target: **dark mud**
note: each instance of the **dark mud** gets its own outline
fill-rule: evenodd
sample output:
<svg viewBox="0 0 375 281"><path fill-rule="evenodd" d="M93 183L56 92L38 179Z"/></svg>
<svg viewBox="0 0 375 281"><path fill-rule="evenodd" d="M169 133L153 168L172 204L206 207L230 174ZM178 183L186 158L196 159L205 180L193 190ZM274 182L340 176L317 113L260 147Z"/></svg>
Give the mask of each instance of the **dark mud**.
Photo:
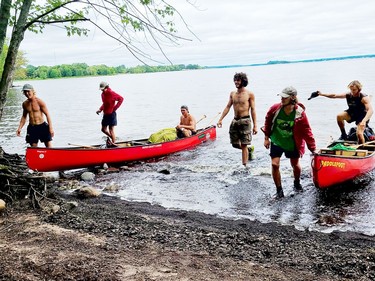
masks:
<svg viewBox="0 0 375 281"><path fill-rule="evenodd" d="M80 200L75 197L60 194L56 199L60 208L57 212L50 214L33 210L28 203L19 202L3 213L0 219L0 280L375 280L375 238L351 232L335 232L328 234L298 230L290 226L282 226L275 223L262 223L246 220L228 220L197 212L175 211L145 203L129 202L102 195L97 198ZM77 207L65 202L74 201L78 203Z"/></svg>

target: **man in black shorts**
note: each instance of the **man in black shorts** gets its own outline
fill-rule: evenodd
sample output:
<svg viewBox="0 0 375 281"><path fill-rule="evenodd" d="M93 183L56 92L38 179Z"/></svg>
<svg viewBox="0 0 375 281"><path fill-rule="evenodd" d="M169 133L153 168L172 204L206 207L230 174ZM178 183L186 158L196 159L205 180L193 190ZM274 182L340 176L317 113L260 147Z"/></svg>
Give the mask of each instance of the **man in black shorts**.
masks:
<svg viewBox="0 0 375 281"><path fill-rule="evenodd" d="M349 122L347 123L355 122L357 129L356 131L358 143L364 143L365 141L364 133L366 128L373 113L373 108L369 96L361 92L362 90L362 84L358 80L354 80L347 85L351 92L346 93L336 94L324 94L319 91L317 91L318 96L322 96L330 98L337 98L346 99L348 105L348 109L342 112L337 115L337 123L340 129L341 133L340 139L347 140L348 138L345 128L345 124L344 121Z"/></svg>
<svg viewBox="0 0 375 281"><path fill-rule="evenodd" d="M40 99L36 97L36 93L34 90L33 86L29 84L25 84L22 90L23 94L27 97L27 100L22 103L23 112L17 132L17 136L21 136L21 131L26 122L27 116L29 117L29 124L27 128L26 142L35 148L38 144L39 140L44 143L46 147L52 147L51 141L54 134L52 125L52 121L45 102ZM46 117L47 121L45 121L44 116Z"/></svg>

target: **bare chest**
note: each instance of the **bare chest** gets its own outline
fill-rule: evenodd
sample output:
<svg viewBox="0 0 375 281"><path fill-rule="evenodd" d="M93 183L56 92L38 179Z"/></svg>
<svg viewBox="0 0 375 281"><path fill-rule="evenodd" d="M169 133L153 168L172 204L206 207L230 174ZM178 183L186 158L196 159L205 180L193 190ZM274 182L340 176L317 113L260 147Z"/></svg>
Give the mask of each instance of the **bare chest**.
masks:
<svg viewBox="0 0 375 281"><path fill-rule="evenodd" d="M39 104L37 100L33 100L26 103L26 108L28 112L39 112L41 109Z"/></svg>
<svg viewBox="0 0 375 281"><path fill-rule="evenodd" d="M248 93L244 92L239 92L241 93L235 92L237 93L234 93L232 97L233 99L233 103L236 104L248 104L249 102L249 97Z"/></svg>
<svg viewBox="0 0 375 281"><path fill-rule="evenodd" d="M182 116L181 119L181 121L183 125L189 125L191 121L191 117L189 116L186 117Z"/></svg>

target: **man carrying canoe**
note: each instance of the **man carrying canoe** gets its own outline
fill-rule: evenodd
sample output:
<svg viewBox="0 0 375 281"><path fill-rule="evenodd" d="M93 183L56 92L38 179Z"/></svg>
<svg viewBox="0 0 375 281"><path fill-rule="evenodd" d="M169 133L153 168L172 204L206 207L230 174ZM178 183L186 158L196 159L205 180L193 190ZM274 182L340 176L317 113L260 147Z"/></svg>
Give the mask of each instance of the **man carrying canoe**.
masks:
<svg viewBox="0 0 375 281"><path fill-rule="evenodd" d="M235 148L242 149L242 164L246 167L249 157L249 152L251 141L251 128L253 134L257 134L257 129L255 103L255 97L253 93L245 88L248 84L248 79L246 74L241 72L242 73L236 73L233 80L237 90L230 92L229 100L217 124L218 128L222 128L222 121L229 111L233 104L234 114L234 118L231 123L229 131L231 144ZM253 126L250 125L253 121ZM250 116L250 111L251 113L251 119Z"/></svg>
<svg viewBox="0 0 375 281"><path fill-rule="evenodd" d="M342 112L337 115L337 123L340 129L341 133L340 139L347 140L348 138L345 128L344 120L349 123L354 122L358 126L356 131L358 142L361 144L365 142L364 132L366 128L373 113L373 108L369 96L361 92L362 88L362 84L357 80L355 80L349 83L348 87L351 91L349 93L333 94L324 94L319 91L312 93L312 96L310 98L318 96L323 96L329 98L346 98L348 109Z"/></svg>

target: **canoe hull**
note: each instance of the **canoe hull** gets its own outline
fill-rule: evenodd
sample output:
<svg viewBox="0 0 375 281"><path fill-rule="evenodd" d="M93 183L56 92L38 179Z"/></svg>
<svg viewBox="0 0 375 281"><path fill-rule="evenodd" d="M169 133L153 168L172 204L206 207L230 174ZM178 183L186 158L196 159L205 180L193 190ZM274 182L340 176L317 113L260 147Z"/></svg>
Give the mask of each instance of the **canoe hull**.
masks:
<svg viewBox="0 0 375 281"><path fill-rule="evenodd" d="M324 154L318 153L312 156L312 171L313 181L316 187L321 189L325 189L330 187L335 186L354 179L374 169L375 167L375 154L373 152L363 157L350 157L331 155Z"/></svg>
<svg viewBox="0 0 375 281"><path fill-rule="evenodd" d="M109 164L122 163L159 157L195 147L207 141L216 139L216 126L211 126L201 130L197 134L190 137L161 143L149 144L142 144L129 146L110 148L103 148L96 146L53 148L28 147L26 151L26 162L29 168L35 171L43 172L68 170L73 169L82 168L101 165L105 163ZM122 143L124 144L133 142L132 141Z"/></svg>

